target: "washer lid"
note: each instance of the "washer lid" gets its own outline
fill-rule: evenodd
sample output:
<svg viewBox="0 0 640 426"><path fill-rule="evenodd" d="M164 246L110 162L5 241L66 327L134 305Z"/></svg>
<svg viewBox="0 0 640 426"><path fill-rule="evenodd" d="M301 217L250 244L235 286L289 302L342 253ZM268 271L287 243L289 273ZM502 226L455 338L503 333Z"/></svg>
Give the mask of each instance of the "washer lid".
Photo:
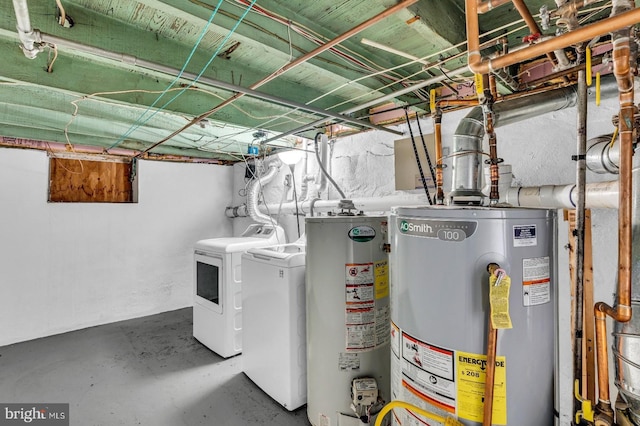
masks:
<svg viewBox="0 0 640 426"><path fill-rule="evenodd" d="M271 239L248 237L230 237L226 238L217 238L197 241L194 248L197 250L202 250L210 252L223 253L242 252L254 247L263 247L273 245L275 241Z"/></svg>
<svg viewBox="0 0 640 426"><path fill-rule="evenodd" d="M250 248L244 256L252 258L256 260L261 260L267 262L271 262L290 267L301 266L305 265L306 257L306 246L300 244L292 243L259 248Z"/></svg>

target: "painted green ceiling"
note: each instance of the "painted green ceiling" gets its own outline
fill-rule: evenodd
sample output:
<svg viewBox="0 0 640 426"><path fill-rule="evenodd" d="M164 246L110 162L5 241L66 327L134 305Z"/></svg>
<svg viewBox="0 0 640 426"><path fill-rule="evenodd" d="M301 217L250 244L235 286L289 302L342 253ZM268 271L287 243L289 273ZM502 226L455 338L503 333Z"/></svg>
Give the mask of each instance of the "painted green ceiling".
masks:
<svg viewBox="0 0 640 426"><path fill-rule="evenodd" d="M189 62L181 79L161 98L187 60L218 3L214 0L60 0L74 24L71 28L60 26L56 20L57 9L55 0L27 1L32 27L42 31L44 41L63 40L55 50L47 45L35 60L28 60L19 49L12 0L0 0L0 49L4 58L0 71L0 136L140 151L146 150L234 94L230 87L218 88L220 82L247 88L290 62L396 4L392 0L259 0L231 34L247 7L248 0L224 0ZM318 109L339 113L465 64L465 55L427 72L402 56L361 43L365 38L417 57L428 57L430 63L465 52L464 0L420 0L413 5L390 16L336 46L259 87L256 91L272 96L269 101L246 95L152 149L150 153L237 161L251 145L324 117ZM483 32L509 24L522 28L521 18L510 3L479 17ZM395 104L426 110L428 88L393 98ZM541 5L555 6L554 0L533 0L525 2L535 16ZM275 149L295 144L295 136L269 143ZM528 30L510 33L510 44L515 45ZM367 122L368 108L349 115ZM342 123L354 132L368 129L358 124ZM145 63L159 64L162 70L151 70ZM201 73L203 78L195 83L188 77ZM313 107L306 110L291 108L293 104ZM49 73L46 69L57 54ZM114 53L106 58L104 51Z"/></svg>

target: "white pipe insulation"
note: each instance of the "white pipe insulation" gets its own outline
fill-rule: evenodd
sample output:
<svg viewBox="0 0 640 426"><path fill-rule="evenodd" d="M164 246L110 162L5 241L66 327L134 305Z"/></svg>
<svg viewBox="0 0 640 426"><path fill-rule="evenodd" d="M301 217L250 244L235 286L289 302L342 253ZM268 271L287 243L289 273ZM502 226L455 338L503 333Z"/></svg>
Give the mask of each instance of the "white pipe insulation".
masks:
<svg viewBox="0 0 640 426"><path fill-rule="evenodd" d="M566 185L546 185L535 187L511 187L506 193L503 201L515 207L527 207L560 208L574 209L577 198L575 183ZM586 208L607 208L618 209L618 181L610 181L610 182L590 183L586 185Z"/></svg>

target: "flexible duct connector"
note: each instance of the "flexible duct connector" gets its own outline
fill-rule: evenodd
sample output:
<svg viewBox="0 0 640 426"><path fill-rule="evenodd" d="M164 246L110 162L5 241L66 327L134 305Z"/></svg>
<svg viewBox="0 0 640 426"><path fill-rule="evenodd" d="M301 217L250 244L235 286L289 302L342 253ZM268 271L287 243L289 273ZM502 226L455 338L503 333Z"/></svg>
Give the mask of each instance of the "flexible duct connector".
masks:
<svg viewBox="0 0 640 426"><path fill-rule="evenodd" d="M618 174L620 157L619 143L611 145L613 134L596 137L588 141L589 146L586 155L586 164L588 169L594 173L605 174Z"/></svg>
<svg viewBox="0 0 640 426"><path fill-rule="evenodd" d="M261 212L258 207L259 194L262 187L268 183L275 177L279 170L280 164L280 160L270 162L268 167L268 171L263 175L255 178L250 182L247 191L247 214L256 222L268 224L273 224L274 220L268 215Z"/></svg>

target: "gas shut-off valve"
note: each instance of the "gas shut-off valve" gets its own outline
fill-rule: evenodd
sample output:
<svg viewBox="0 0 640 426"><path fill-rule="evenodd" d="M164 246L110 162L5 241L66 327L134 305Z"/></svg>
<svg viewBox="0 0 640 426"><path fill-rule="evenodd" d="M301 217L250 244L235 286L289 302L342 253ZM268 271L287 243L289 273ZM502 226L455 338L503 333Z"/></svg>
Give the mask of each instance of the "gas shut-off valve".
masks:
<svg viewBox="0 0 640 426"><path fill-rule="evenodd" d="M381 410L384 405L384 401L379 396L379 394L376 380L373 378L357 378L352 381L351 395L352 397L351 408L364 424L373 424L375 420L375 415Z"/></svg>

